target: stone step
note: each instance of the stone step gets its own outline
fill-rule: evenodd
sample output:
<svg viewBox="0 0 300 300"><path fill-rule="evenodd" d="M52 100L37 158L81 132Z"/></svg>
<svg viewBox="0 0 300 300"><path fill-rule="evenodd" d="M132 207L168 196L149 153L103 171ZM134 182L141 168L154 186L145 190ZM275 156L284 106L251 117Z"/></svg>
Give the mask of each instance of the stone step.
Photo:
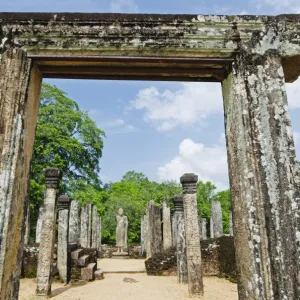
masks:
<svg viewBox="0 0 300 300"><path fill-rule="evenodd" d="M77 260L81 257L83 253L83 249L78 249L76 250L71 252L71 259Z"/></svg>
<svg viewBox="0 0 300 300"><path fill-rule="evenodd" d="M85 267L81 269L81 279L87 281L91 281L95 279L95 275L94 274L97 268L97 264L95 263L90 263Z"/></svg>
<svg viewBox="0 0 300 300"><path fill-rule="evenodd" d="M97 269L94 273L94 279L96 280L100 280L104 279L104 271L101 269Z"/></svg>
<svg viewBox="0 0 300 300"><path fill-rule="evenodd" d="M88 255L84 255L80 257L79 257L78 261L78 265L82 267L86 267L89 263L90 259L90 256Z"/></svg>

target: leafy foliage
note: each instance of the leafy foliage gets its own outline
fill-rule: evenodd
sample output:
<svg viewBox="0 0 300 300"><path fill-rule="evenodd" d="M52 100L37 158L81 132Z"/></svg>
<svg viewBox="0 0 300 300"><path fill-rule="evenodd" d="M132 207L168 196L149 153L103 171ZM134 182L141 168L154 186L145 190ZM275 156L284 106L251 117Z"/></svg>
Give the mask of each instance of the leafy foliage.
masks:
<svg viewBox="0 0 300 300"><path fill-rule="evenodd" d="M101 193L100 182L98 174L100 170L99 163L102 153L104 132L96 126L95 122L90 119L87 113L81 110L75 101L67 97L65 92L49 84L43 83L41 93L40 105L35 142L31 166L30 196L31 216L31 227L35 228L38 209L43 202L43 194L45 189L44 182L44 174L43 170L48 167L53 167L60 168L63 173L61 192L73 193L76 186L77 194L84 191L90 194ZM103 199L97 195L97 199Z"/></svg>
<svg viewBox="0 0 300 300"><path fill-rule="evenodd" d="M102 235L105 242L115 241L116 215L117 211L121 206L124 210L124 213L127 215L129 223L128 230L128 240L130 243L135 242L139 242L140 236L140 223L141 217L145 214L147 205L150 200L154 200L158 205L165 199L169 199L180 193L181 189L180 185L173 181L169 181L161 183L150 181L148 179L144 174L133 171L128 171L123 177L121 181L108 184L105 188L108 194L108 199L105 204L105 210L103 214L103 228Z"/></svg>

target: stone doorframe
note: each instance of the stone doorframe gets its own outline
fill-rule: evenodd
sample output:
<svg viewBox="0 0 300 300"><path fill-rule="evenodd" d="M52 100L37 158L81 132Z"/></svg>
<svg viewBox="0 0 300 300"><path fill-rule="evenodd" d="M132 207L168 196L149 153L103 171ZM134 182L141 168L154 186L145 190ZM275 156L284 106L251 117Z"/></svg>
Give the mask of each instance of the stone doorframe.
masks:
<svg viewBox="0 0 300 300"><path fill-rule="evenodd" d="M258 16L155 15L48 13L0 13L0 156L0 299L17 299L25 222L25 214L28 204L28 180L36 125L41 82L42 78L74 78L221 82L223 90L226 135L237 263L239 299L300 299L300 245L299 214L297 206L299 180L296 173L295 152L284 82L292 82L297 79L300 72L300 15Z"/></svg>

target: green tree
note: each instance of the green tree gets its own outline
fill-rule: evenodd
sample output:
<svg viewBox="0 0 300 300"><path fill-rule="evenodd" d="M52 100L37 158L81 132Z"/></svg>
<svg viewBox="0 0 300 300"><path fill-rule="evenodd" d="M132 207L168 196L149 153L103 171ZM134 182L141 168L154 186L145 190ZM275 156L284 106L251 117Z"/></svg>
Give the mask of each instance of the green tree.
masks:
<svg viewBox="0 0 300 300"><path fill-rule="evenodd" d="M35 142L33 153L31 168L30 197L32 227L35 228L37 213L39 207L43 201L43 194L45 189L43 170L48 167L53 167L60 168L63 173L61 192L65 192L72 193L72 188L75 181L85 182L85 187L90 186L99 191L100 182L98 174L100 170L99 162L102 155L104 132L96 126L95 122L90 119L87 113L81 110L76 102L68 97L66 93L54 86L43 83L41 93L40 105Z"/></svg>
<svg viewBox="0 0 300 300"><path fill-rule="evenodd" d="M140 236L140 221L142 216L145 215L147 205L150 200L154 200L158 205L165 199L170 199L176 195L182 190L179 184L173 181L169 181L161 183L150 181L144 174L133 171L128 171L119 182L110 183L105 185L105 189L108 194L108 199L105 203L105 209L103 215L103 228L102 235L105 242L115 241L116 216L118 209L122 207L128 218L129 223L128 232L128 239L129 243L139 242Z"/></svg>
<svg viewBox="0 0 300 300"><path fill-rule="evenodd" d="M205 182L199 181L197 184L197 199L198 207L200 211L201 215L201 218L205 218L209 220L211 216L211 201L215 199L216 188L217 187L210 182L211 181Z"/></svg>

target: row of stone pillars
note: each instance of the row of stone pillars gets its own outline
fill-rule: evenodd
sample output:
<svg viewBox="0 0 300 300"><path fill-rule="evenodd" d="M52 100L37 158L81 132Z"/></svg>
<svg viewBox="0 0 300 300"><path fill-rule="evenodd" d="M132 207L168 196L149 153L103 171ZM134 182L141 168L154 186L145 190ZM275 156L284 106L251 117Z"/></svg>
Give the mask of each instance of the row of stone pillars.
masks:
<svg viewBox="0 0 300 300"><path fill-rule="evenodd" d="M101 243L101 219L98 215L97 206L93 206L89 203L81 208L78 201L72 201L67 195L63 195L57 198L61 173L58 169L45 169L46 190L43 208L40 211L41 220L38 221L40 233L36 233L39 243L39 252L37 274L36 299L46 299L51 297L51 270L53 258L56 233L56 217L58 208L58 225L57 248L57 261L59 276L67 284L70 279L70 244L75 244L79 245L81 243L83 248L96 248L100 251Z"/></svg>
<svg viewBox="0 0 300 300"><path fill-rule="evenodd" d="M199 296L203 295L203 286L201 256L201 247L200 243L201 237L206 240L206 219L200 219L196 196L196 185L198 178L195 174L185 174L180 178L183 188L183 195L174 198L174 211L171 230L170 208L166 200L162 203L162 209L158 206L154 204L154 201L150 201L147 208L146 214L141 221L141 244L142 252L146 251L147 258L151 257L157 253L170 249L172 246L176 248L177 258L177 271L179 283L188 283L189 291L190 295L195 295ZM212 201L212 219L214 222L212 226L214 231L215 237L223 236L222 213L220 202Z"/></svg>

